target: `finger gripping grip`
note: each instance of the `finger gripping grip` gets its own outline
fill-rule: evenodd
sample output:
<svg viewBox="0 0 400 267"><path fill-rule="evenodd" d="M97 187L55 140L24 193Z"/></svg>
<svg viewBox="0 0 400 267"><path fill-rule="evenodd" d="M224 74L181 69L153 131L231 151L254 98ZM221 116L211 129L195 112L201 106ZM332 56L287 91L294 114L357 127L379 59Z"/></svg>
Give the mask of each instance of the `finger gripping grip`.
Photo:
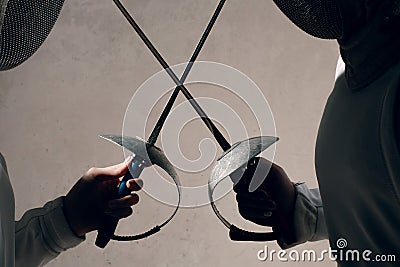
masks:
<svg viewBox="0 0 400 267"><path fill-rule="evenodd" d="M231 240L236 241L254 241L258 242L271 241L275 240L278 238L278 234L274 232L262 233L258 233L246 231L239 228L234 225L231 225L229 235Z"/></svg>

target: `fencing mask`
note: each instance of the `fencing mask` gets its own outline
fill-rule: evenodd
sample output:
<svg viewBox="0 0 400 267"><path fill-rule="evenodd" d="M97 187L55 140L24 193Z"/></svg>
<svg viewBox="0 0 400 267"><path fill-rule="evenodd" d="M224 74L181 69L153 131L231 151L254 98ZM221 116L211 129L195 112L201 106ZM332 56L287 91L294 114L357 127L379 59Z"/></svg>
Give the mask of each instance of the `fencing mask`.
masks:
<svg viewBox="0 0 400 267"><path fill-rule="evenodd" d="M318 38L331 39L337 39L341 37L343 33L343 24L339 8L336 0L327 0L323 1L319 0L274 0L275 3L284 14L295 24L304 31Z"/></svg>
<svg viewBox="0 0 400 267"><path fill-rule="evenodd" d="M63 4L64 0L0 0L0 70L8 70L19 65L32 56L41 45L49 34L57 19Z"/></svg>

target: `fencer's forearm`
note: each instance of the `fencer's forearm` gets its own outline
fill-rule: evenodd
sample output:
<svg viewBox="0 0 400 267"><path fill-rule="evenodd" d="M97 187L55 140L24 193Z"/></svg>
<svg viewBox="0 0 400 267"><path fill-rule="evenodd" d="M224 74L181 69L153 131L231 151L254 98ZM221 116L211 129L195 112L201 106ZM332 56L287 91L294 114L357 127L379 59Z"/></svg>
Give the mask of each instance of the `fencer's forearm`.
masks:
<svg viewBox="0 0 400 267"><path fill-rule="evenodd" d="M24 214L20 221L16 222L15 229L15 260L16 266L22 266L26 267L33 266L42 266L58 256L60 253L81 243L84 239L77 237L70 228L65 218L62 208L63 202L63 198L61 197L47 203L44 207L30 210Z"/></svg>
<svg viewBox="0 0 400 267"><path fill-rule="evenodd" d="M297 221L298 231L299 237L305 238L308 241L316 241L328 238L328 234L326 226L323 205L321 198L320 193L318 188L310 189L303 183L296 185L296 189L297 195L295 211L295 224Z"/></svg>
<svg viewBox="0 0 400 267"><path fill-rule="evenodd" d="M308 241L316 241L329 238L326 226L324 212L320 193L318 188L314 189L309 189L304 182L295 185L296 193L296 199L295 203L293 224L294 226L295 241L291 244L287 244L283 242L278 243L283 248L289 248Z"/></svg>

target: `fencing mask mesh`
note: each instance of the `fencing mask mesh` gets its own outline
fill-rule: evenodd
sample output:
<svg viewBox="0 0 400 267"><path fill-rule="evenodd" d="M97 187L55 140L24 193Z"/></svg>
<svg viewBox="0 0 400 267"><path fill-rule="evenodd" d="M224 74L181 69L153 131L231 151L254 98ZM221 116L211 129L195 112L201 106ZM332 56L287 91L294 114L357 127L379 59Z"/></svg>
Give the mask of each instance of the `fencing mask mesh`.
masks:
<svg viewBox="0 0 400 267"><path fill-rule="evenodd" d="M1 36L1 31L3 23L5 11L6 11L6 8L8 0L0 0L0 34Z"/></svg>
<svg viewBox="0 0 400 267"><path fill-rule="evenodd" d="M337 0L323 0L325 1L317 0L274 0L275 3L284 14L295 24L304 31L318 38L331 39L337 39L341 37L343 32L342 20L337 2Z"/></svg>
<svg viewBox="0 0 400 267"><path fill-rule="evenodd" d="M0 0L0 70L7 70L15 67L19 65L29 58L41 45L49 34L57 19L63 4L64 0Z"/></svg>

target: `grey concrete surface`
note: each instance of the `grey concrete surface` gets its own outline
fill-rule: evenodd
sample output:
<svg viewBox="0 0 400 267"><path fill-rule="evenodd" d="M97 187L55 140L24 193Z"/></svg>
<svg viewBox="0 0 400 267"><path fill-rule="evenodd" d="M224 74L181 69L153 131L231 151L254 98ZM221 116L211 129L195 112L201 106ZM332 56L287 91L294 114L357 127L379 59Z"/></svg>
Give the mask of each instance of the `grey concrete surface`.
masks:
<svg viewBox="0 0 400 267"><path fill-rule="evenodd" d="M98 134L109 133L120 134L126 108L136 89L149 77L160 70L159 66L110 1L79 0L67 0L53 31L45 43L34 56L18 68L0 74L0 149L6 158L16 198L16 215L19 219L25 210L39 206L49 200L66 193L79 177L91 166L106 166L124 160L121 149L98 138ZM271 1L234 1L228 1L199 59L224 63L237 69L249 76L261 89L272 109L280 142L277 146L276 162L285 168L294 181L306 181L311 188L317 186L313 163L314 146L319 122L326 99L332 88L338 50L335 42L319 40L302 33L284 17ZM89 234L85 243L61 255L48 265L61 267L84 266L336 266L333 262L263 262L258 261L257 252L264 248L265 243L236 243L229 240L228 232L213 214L209 206L179 210L175 219L158 234L145 240L129 243L112 243L103 251L94 246L95 233ZM189 57L218 1L170 0L130 0L126 5L171 65L185 62ZM172 209L142 194L134 216L122 224L123 231L138 232L161 221ZM192 148L195 140L210 136L199 121L185 126L180 143L183 151L191 157L199 156ZM232 193L218 203L221 210L236 222L245 226L236 211L234 197ZM193 94L197 96L212 96L229 103L223 92L206 88L200 92L193 86ZM208 170L181 177L184 184L193 181L204 183L210 174ZM300 245L297 250L312 249L319 251L328 248L328 241ZM149 121L154 122L162 105L152 113ZM269 249L279 249L275 243L268 243Z"/></svg>

